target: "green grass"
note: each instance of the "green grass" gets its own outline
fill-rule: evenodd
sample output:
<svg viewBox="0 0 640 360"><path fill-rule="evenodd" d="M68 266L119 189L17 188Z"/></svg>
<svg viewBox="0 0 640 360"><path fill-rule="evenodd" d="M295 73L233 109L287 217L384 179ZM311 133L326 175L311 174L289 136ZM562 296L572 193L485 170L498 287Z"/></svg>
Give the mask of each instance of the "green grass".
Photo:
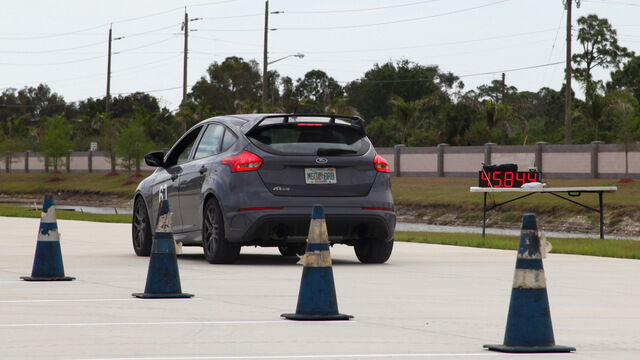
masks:
<svg viewBox="0 0 640 360"><path fill-rule="evenodd" d="M57 219L90 221L113 223L131 223L131 215L126 215L122 214L118 215L112 214L95 214L64 210L57 209L56 214ZM41 211L24 206L0 204L0 216L12 217L41 218Z"/></svg>
<svg viewBox="0 0 640 360"><path fill-rule="evenodd" d="M552 245L552 253L584 255L633 259L640 259L640 241L628 240L617 240L609 239L605 240L585 238L566 239L564 238L546 238ZM396 241L449 245L497 249L516 250L519 242L519 237L515 236L497 235L487 234L484 240L481 234L451 233L402 232L396 232L395 237Z"/></svg>
<svg viewBox="0 0 640 360"><path fill-rule="evenodd" d="M470 193L469 188L477 185L477 178L446 178L430 177L426 178L410 177L393 177L392 182L392 188L395 202L400 205L417 206L451 206L462 210L471 209L476 210L482 207L483 195L479 193ZM546 179L547 186L562 187L589 186L618 186L618 192L604 194L606 206L614 208L631 206L637 208L640 195L640 181L621 184L611 179ZM513 208L534 208L538 211L552 211L568 209L566 201L547 194L541 194L528 197L508 205ZM597 194L583 194L578 200L588 205L597 206L598 202ZM513 194L492 194L487 197L489 202L501 202L513 198Z"/></svg>
<svg viewBox="0 0 640 360"><path fill-rule="evenodd" d="M107 176L103 173L60 173L56 174L46 173L0 173L0 192L4 194L43 194L49 192L71 192L103 194L111 194L125 196L132 196L138 184L144 177L130 178L126 173L122 173L115 176ZM50 181L55 178L59 178L59 181ZM146 177L149 174L142 174Z"/></svg>

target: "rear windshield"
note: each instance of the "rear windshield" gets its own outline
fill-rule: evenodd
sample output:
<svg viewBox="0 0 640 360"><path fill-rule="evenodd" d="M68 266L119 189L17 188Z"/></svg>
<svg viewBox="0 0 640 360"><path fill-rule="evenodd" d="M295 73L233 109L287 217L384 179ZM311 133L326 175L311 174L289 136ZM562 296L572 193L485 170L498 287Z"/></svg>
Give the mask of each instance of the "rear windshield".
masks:
<svg viewBox="0 0 640 360"><path fill-rule="evenodd" d="M355 130L345 126L337 126L315 123L300 123L286 124L270 125L253 131L249 136L256 145L267 151L281 154L300 155L319 155L323 156L338 155L348 155L363 154L369 147L362 134Z"/></svg>

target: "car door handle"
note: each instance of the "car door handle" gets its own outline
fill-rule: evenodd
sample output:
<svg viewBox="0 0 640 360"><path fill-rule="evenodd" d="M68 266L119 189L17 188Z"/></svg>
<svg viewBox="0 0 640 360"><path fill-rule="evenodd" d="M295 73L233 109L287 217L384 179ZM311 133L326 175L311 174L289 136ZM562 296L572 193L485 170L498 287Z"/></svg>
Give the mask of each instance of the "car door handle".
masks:
<svg viewBox="0 0 640 360"><path fill-rule="evenodd" d="M207 172L207 169L204 165L197 171L202 175L206 172Z"/></svg>
<svg viewBox="0 0 640 360"><path fill-rule="evenodd" d="M174 181L178 178L178 174L176 173L175 173L171 175L171 180Z"/></svg>

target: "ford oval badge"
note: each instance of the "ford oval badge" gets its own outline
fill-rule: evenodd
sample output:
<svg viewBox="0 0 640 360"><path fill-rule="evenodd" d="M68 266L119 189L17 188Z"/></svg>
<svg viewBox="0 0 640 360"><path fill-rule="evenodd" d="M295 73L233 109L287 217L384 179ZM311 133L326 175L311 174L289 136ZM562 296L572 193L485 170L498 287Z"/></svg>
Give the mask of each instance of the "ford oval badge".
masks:
<svg viewBox="0 0 640 360"><path fill-rule="evenodd" d="M318 164L325 164L329 161L328 160L327 158L319 157L315 159L315 162Z"/></svg>

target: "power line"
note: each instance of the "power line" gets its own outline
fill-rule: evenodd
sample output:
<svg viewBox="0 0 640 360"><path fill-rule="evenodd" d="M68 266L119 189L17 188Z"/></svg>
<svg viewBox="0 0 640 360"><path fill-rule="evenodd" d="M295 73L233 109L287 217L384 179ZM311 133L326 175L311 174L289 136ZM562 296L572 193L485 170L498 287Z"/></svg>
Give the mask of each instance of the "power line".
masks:
<svg viewBox="0 0 640 360"><path fill-rule="evenodd" d="M173 23L173 24L166 26L143 32L137 33L127 34L123 34L124 38L129 38L144 35L150 34L160 30L164 30L172 28L176 28L180 26L182 24L180 23ZM166 33L158 33L158 35L166 35Z"/></svg>
<svg viewBox="0 0 640 360"><path fill-rule="evenodd" d="M487 72L467 74L457 76L458 78L479 76L486 75L491 75L499 73L505 73L538 68L556 65L560 64L564 64L564 60L560 62L556 62L536 65L524 67L507 69ZM417 79L407 79L385 80L353 80L362 83L397 83L412 82L433 81L433 78L419 78ZM340 83L349 83L352 81L337 81Z"/></svg>
<svg viewBox="0 0 640 360"><path fill-rule="evenodd" d="M72 64L94 60L104 58L104 55L97 56L61 62L39 63L0 63L0 66L40 66L61 65ZM120 54L128 52L134 50L145 48L162 43L167 42L176 38L176 35L171 36L171 37L158 41L139 46L126 49L113 53L116 54Z"/></svg>
<svg viewBox="0 0 640 360"><path fill-rule="evenodd" d="M62 65L71 64L89 61L97 59L101 59L105 57L104 55L100 55L100 56L91 57L62 62L44 63L0 63L0 66L41 66Z"/></svg>
<svg viewBox="0 0 640 360"><path fill-rule="evenodd" d="M331 30L346 29L361 28L377 26L388 25L411 22L456 14L488 7L507 2L513 0L502 0L478 6L440 13L421 17L412 18L383 22L365 24L332 26L326 27L286 27L274 29L269 30L295 31L305 31L309 30L313 31L318 30ZM199 29L199 31L212 32L241 32L264 31L262 28L252 28L250 29Z"/></svg>
<svg viewBox="0 0 640 360"><path fill-rule="evenodd" d="M561 13L561 15L560 19L552 45L549 53L548 62L552 61L553 52L555 48L556 45L559 32L562 27L564 18L564 8ZM540 89L544 83L545 83L547 78L548 68L545 71L544 76L541 78Z"/></svg>
<svg viewBox="0 0 640 360"><path fill-rule="evenodd" d="M72 35L88 31L97 29L102 28L109 24L102 24L95 26L91 27L73 31L69 32L53 34L33 36L34 35L14 36L4 36L0 37L1 40L26 40L45 39Z"/></svg>
<svg viewBox="0 0 640 360"><path fill-rule="evenodd" d="M117 20L90 27L63 33L40 35L36 35L0 36L0 40L26 40L45 39L68 36L83 33L92 30L103 28L112 24L125 23L154 17L165 14L184 9L184 7L177 7L171 9L147 15ZM242 0L227 0L221 1L209 2L191 5L188 7L196 7L216 5L240 1Z"/></svg>
<svg viewBox="0 0 640 360"><path fill-rule="evenodd" d="M144 90L140 90L132 92L126 92L113 94L118 96L125 95L129 95L142 92L143 93L149 93L158 92L169 91L178 89L182 89L182 86L176 86L178 87L173 87L160 89ZM193 88L194 85L189 86Z"/></svg>
<svg viewBox="0 0 640 360"><path fill-rule="evenodd" d="M469 77L494 74L505 72L513 72L518 71L538 68L557 65L562 64L564 64L564 61L559 61L561 62L556 62L550 63L531 66L518 68L514 68L496 71L480 73L470 74L468 74L457 76L461 78L464 77Z"/></svg>
<svg viewBox="0 0 640 360"><path fill-rule="evenodd" d="M136 50L149 47L155 45L162 43L167 42L176 38L177 35L173 35L173 36L154 42L143 45L138 46L114 52L114 54L120 54L134 50Z"/></svg>
<svg viewBox="0 0 640 360"><path fill-rule="evenodd" d="M298 14L318 14L337 13L341 13L362 12L379 10L404 7L422 4L429 3L437 2L443 0L429 0L425 1L421 1L403 4L385 6L368 8L353 9L337 10L330 10L308 11L285 11L285 13Z"/></svg>
<svg viewBox="0 0 640 360"><path fill-rule="evenodd" d="M96 42L88 44L78 46L74 47L64 48L45 50L34 50L30 51L20 50L1 50L0 52L4 53L21 54L36 54L49 53L62 52L79 49L96 46L97 45L104 45L105 41L99 41L101 42Z"/></svg>
<svg viewBox="0 0 640 360"><path fill-rule="evenodd" d="M347 25L323 27L292 27L278 28L278 30L293 30L297 31L312 30L328 30L343 29L360 28L394 24L411 22L434 18L439 17L456 14L488 7L507 2L512 0L502 0L478 6L467 8L436 14L420 17L404 19L399 20L376 23L353 25Z"/></svg>
<svg viewBox="0 0 640 360"><path fill-rule="evenodd" d="M244 18L249 17L264 16L264 14L262 13L256 13L254 14L237 15L229 16L207 17L202 17L203 20L218 20L225 19Z"/></svg>
<svg viewBox="0 0 640 360"><path fill-rule="evenodd" d="M467 40L426 44L411 46L387 48L369 49L360 49L329 51L304 51L305 54L318 54L325 53L323 54L358 52L372 52L377 51L400 50L442 46L463 44L482 41L486 41L510 38L548 32L555 30L554 28L535 31L505 35L483 38L479 38Z"/></svg>
<svg viewBox="0 0 640 360"><path fill-rule="evenodd" d="M633 6L637 7L640 6L640 4L636 3L633 3L622 1L609 0L605 1L587 0L582 0L583 2L590 3L598 3L608 5L614 4L615 5L620 5Z"/></svg>

